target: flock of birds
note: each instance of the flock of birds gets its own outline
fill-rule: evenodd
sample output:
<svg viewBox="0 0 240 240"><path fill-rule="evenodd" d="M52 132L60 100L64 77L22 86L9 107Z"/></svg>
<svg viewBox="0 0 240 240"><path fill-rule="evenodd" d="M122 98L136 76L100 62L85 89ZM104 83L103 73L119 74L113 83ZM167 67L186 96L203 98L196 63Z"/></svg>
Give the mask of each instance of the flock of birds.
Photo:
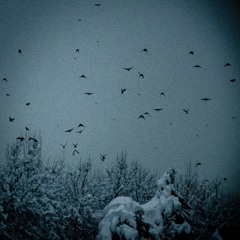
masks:
<svg viewBox="0 0 240 240"><path fill-rule="evenodd" d="M85 129L85 125L83 123L79 123L77 127L76 133L77 133L81 134L84 130ZM149 112L143 112L145 113L139 115L136 119L141 119L146 120L146 115L151 116ZM79 152L77 149L78 144L73 144L73 150L72 155L79 154ZM39 141L35 138L29 137L28 141L33 141L36 145ZM100 156L101 161L105 160L108 153L106 154L99 154ZM123 67L123 69L127 71L131 71L134 67L134 66L130 67ZM70 129L63 131L66 133L71 133L76 128L70 128ZM27 139L21 136L20 137L15 138L21 142L22 142ZM182 111L186 114L190 113L189 112L190 108L186 109L182 109ZM211 99L207 97L204 97L200 100L205 101L210 101ZM121 88L121 94L124 94L127 90L127 88ZM154 108L153 110L157 112L158 112L164 109L162 108ZM82 74L79 78L80 79L87 79L86 75ZM140 78L144 78L144 74L140 72L138 72ZM148 50L149 49L145 48L140 51L142 51L148 54ZM162 91L159 96L166 97L166 94ZM231 67L231 63L227 63L223 66L226 67ZM9 117L9 121L12 122L16 119L13 117ZM92 92L85 92L84 94L88 95L92 95L94 93ZM8 79L4 77L1 82L8 82ZM61 144L62 148L65 149L67 145L67 143L63 144ZM193 68L203 68L199 65L194 65ZM18 48L18 53L22 55L22 50ZM194 55L194 51L190 51L188 55ZM230 82L234 83L237 79L230 79ZM24 104L27 105L25 106L29 107L31 103L29 102L28 102ZM25 131L29 131L29 127L25 127ZM81 51L78 49L76 49L76 53L78 53ZM201 165L201 163L197 163L195 167ZM8 97L11 95L8 93L6 93L6 96ZM236 119L236 116L231 118Z"/></svg>
<svg viewBox="0 0 240 240"><path fill-rule="evenodd" d="M64 131L66 133L70 134L74 131L76 131L74 132L80 134L85 130L85 126L83 123L79 123L77 127L72 127ZM146 116L151 116L149 112L147 111L143 113L142 113L137 117L135 118L146 120ZM79 152L77 148L78 147L78 143L75 144L71 144L74 146L73 147L72 155L79 154ZM122 67L123 70L130 72L134 67L135 66L132 66L128 67ZM99 154L100 156L101 162L105 160L108 153L104 154ZM34 138L30 137L29 136L28 141L33 141L36 145L38 142L38 140ZM120 92L123 96L127 90L127 88L122 88L121 87ZM23 136L17 137L18 141L22 142L26 140ZM148 50L146 47L139 51L145 53L143 54L148 54ZM200 101L209 101L212 99L208 97L203 97ZM144 74L142 72L138 72L138 76L143 79L145 78ZM190 108L186 108L188 109L182 109L182 110L185 114L189 114ZM153 111L159 112L163 110L163 108L153 108ZM83 74L78 78L81 79L87 79L87 75ZM92 92L85 92L83 93L89 96L95 94ZM231 65L228 61L224 66L226 68L231 67ZM165 92L161 92L159 97L166 97L166 96ZM80 49L78 47L75 51L76 55L80 53ZM15 118L11 116L9 119L10 122L14 122ZM198 64L193 66L193 68L203 68ZM195 52L191 50L188 54L194 56ZM5 76L2 80L2 82L8 82L8 80ZM232 83L236 82L236 78L228 80ZM18 54L23 54L23 51L20 49L18 49ZM67 145L67 143L61 145L62 148L65 149ZM99 3L93 4L97 7L99 7L102 5ZM28 107L32 103L28 102L24 104ZM10 97L10 93L6 93L6 97ZM29 127L25 127L25 131L29 131ZM196 167L202 164L201 163L197 163L195 167ZM231 118L236 119L235 115ZM79 22L82 19L78 19ZM75 60L78 58L74 58Z"/></svg>

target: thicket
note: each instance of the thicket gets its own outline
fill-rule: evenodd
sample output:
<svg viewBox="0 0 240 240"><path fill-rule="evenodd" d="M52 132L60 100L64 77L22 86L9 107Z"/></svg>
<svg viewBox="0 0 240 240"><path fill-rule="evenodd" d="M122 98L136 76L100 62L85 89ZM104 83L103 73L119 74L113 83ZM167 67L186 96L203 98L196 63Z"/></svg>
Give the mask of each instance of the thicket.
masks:
<svg viewBox="0 0 240 240"><path fill-rule="evenodd" d="M93 172L91 159L80 161L74 169L69 168L63 159L56 160L51 166L42 161L41 152L41 141L30 141L26 140L19 140L6 148L6 162L1 166L0 177L0 239L77 239L95 239L99 231L99 224L102 219L102 211L110 201L120 196L126 196L141 204L148 202L155 194L159 175L144 168L136 162L128 162L124 152L117 158L114 164L103 173ZM223 224L227 224L235 229L239 226L239 210L240 198L236 196L224 195L222 191L222 181L216 180L207 182L200 180L196 169L189 163L185 174L178 177L175 182L175 187L187 204L191 206L190 215L190 223L192 230L189 238L210 239L216 228Z"/></svg>

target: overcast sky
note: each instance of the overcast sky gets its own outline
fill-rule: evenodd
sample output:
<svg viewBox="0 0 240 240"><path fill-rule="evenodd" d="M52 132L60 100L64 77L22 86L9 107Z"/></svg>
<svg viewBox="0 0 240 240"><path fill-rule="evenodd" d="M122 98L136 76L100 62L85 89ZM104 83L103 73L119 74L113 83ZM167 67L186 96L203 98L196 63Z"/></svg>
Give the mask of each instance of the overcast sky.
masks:
<svg viewBox="0 0 240 240"><path fill-rule="evenodd" d="M32 133L42 134L43 157L52 158L65 154L66 159L77 162L79 158L85 159L91 157L95 166L103 167L113 162L122 150L127 150L128 160L137 160L141 164L151 169L157 169L162 172L172 165L179 172L184 172L185 162L191 159L193 163L201 162L200 173L206 178L217 177L227 177L229 186L237 186L240 181L240 60L240 37L239 8L234 1L210 1L118 0L104 1L80 0L62 1L0 0L0 75L1 79L0 92L0 131L1 137L0 152L3 157L6 145L15 142L16 137L23 136L27 126ZM75 143L80 154L72 155ZM104 163L100 159L100 154L108 154ZM63 132L74 127L71 133ZM15 118L13 122L9 122L9 117ZM209 98L211 101L203 101L202 98ZM65 150L60 145L67 143ZM231 63L230 67L224 67L226 63ZM85 92L93 92L89 97ZM141 72L145 78L138 77ZM77 126L84 123L85 128ZM130 71L123 69L133 67ZM122 95L121 88L126 90ZM197 64L202 68L194 68ZM30 101L30 106L24 105ZM75 132L84 130L81 134ZM162 111L155 111L159 107ZM139 118L143 114L145 119ZM22 53L17 53L20 48ZM85 75L86 79L79 76Z"/></svg>

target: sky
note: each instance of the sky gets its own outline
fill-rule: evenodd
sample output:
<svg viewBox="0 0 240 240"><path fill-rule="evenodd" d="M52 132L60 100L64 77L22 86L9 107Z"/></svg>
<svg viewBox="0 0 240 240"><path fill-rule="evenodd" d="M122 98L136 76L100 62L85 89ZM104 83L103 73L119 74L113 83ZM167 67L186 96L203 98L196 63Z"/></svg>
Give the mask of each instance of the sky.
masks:
<svg viewBox="0 0 240 240"><path fill-rule="evenodd" d="M17 137L25 135L25 127L30 128L30 133L42 136L42 158L53 160L63 155L68 162L73 164L81 159L91 158L96 169L103 169L116 161L116 156L126 150L128 160L133 160L152 170L157 170L162 173L169 167L175 167L178 172L183 173L186 168L186 162L191 160L194 164L201 162L199 172L203 178L227 177L226 186L232 190L237 190L240 182L240 61L240 34L239 21L240 9L236 1L218 0L193 1L135 0L88 1L80 0L61 1L1 0L0 5L0 135L0 154L3 161L6 146L15 142ZM72 155L74 148L73 144L77 144L78 154ZM103 163L100 158L100 154L108 154ZM225 67L225 63L231 63L230 67ZM77 127L81 122L85 127ZM71 133L64 132L73 128ZM122 95L121 89L127 89ZM123 69L133 67L130 71ZM94 93L88 97L87 92ZM200 64L201 68L193 67ZM155 111L158 107L163 110ZM202 100L209 97L209 101ZM188 114L183 111L189 109ZM138 118L142 114L145 118ZM15 120L10 122L9 117ZM142 73L144 78L138 76ZM61 147L66 143L66 148ZM80 78L84 74L86 78ZM29 106L24 105L29 102Z"/></svg>

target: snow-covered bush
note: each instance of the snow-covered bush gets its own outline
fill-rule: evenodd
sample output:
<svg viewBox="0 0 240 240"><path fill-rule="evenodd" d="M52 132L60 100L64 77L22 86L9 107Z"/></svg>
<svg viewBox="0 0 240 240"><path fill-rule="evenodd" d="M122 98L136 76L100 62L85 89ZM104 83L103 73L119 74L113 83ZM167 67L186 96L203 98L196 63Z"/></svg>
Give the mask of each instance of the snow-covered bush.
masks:
<svg viewBox="0 0 240 240"><path fill-rule="evenodd" d="M90 168L89 163L85 163L70 174L66 169L63 160L55 161L52 166L48 167L44 166L41 157L41 144L34 141L25 136L25 140L21 140L6 149L6 163L1 170L0 177L0 239L31 239L94 239L96 234L97 228L97 222L93 221L91 206L91 197L87 192L87 179Z"/></svg>
<svg viewBox="0 0 240 240"><path fill-rule="evenodd" d="M104 208L103 213L104 217L100 224L100 232L97 238L98 240L113 239L114 235L119 237L119 239L125 239L134 240L137 238L138 234L137 228L136 217L137 212L143 212L143 208L139 204L128 197L118 197L113 200Z"/></svg>
<svg viewBox="0 0 240 240"><path fill-rule="evenodd" d="M224 181L218 178L211 180L206 179L202 180L198 174L198 168L193 167L191 161L186 164L186 173L177 178L176 183L177 189L181 194L184 198L186 202L192 206L190 217L191 224L192 228L192 238L199 236L204 239L210 239L215 230L221 226L227 223L233 226L237 229L240 225L240 221L239 216L240 211L238 206L240 202L239 197L237 198L228 194L224 194L222 186L223 188Z"/></svg>
<svg viewBox="0 0 240 240"><path fill-rule="evenodd" d="M2 161L0 168L0 239L74 239L78 240L91 239L107 239L177 239L190 231L189 222L191 226L191 233L182 239L194 239L199 236L203 239L210 239L216 229L220 232L235 233L240 225L239 213L240 198L222 194L221 187L224 183L218 180L208 181L199 180L196 169L189 171L175 180L176 171L170 168L157 182L157 175L140 166L137 162L126 162L126 152L117 157L117 161L107 168L105 173L99 172L92 172L92 164L91 160L83 161L71 168L64 159L57 159L51 164L43 162L41 156L41 141L31 137L28 131L23 138L18 139L16 143L6 148L6 161Z"/></svg>
<svg viewBox="0 0 240 240"><path fill-rule="evenodd" d="M173 239L178 235L190 233L191 228L188 222L187 223L189 213L188 210L190 208L186 203L183 207L183 199L175 188L174 183L176 171L171 168L157 181L157 190L155 196L148 202L141 205L130 198L126 197L118 197L111 201L103 210L103 218L99 225L99 233L97 238L98 240L125 239L133 240L142 238L147 239Z"/></svg>

